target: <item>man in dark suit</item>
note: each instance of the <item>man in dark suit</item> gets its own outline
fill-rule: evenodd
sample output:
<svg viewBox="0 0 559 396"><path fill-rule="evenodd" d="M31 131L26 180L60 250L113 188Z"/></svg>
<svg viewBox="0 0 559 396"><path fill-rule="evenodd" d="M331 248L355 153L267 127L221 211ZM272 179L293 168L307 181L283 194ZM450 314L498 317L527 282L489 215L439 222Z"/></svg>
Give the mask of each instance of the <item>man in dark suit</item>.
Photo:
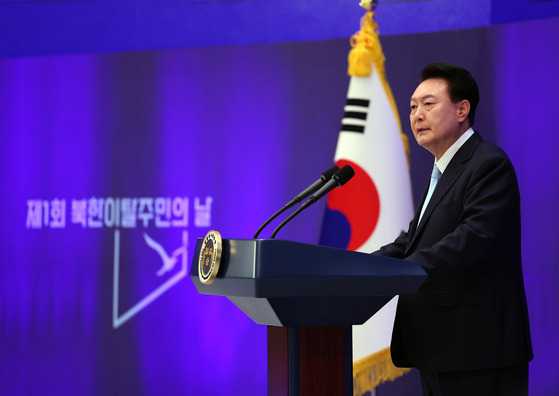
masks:
<svg viewBox="0 0 559 396"><path fill-rule="evenodd" d="M420 371L424 395L443 396L513 396L528 395L528 362L533 358L521 263L520 196L515 172L509 159L501 149L483 140L472 128L479 99L478 86L469 72L458 66L447 64L430 64L422 71L422 81L411 97L410 124L418 144L435 156L434 187L427 185L420 204L407 232L403 232L394 242L381 248L376 254L405 259L419 263L428 272L428 279L414 295L400 295L393 332L391 349L394 365L402 367L417 367Z"/></svg>

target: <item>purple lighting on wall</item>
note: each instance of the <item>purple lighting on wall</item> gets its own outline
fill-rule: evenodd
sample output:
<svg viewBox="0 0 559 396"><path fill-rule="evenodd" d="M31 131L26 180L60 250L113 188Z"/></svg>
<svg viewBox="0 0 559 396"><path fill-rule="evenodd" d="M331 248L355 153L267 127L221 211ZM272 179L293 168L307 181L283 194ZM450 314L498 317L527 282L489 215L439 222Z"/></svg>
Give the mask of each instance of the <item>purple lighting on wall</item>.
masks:
<svg viewBox="0 0 559 396"><path fill-rule="evenodd" d="M495 104L498 139L515 165L521 191L524 275L528 300L535 359L530 366L530 387L533 395L549 395L557 392L559 385L558 377L549 374L559 372L559 344L557 337L559 326L559 290L558 286L559 275L557 258L559 254L557 239L556 224L559 219L559 208L557 201L559 194L559 184L555 175L559 165L557 150L559 146L559 136L556 132L556 92L559 85L559 55L557 43L543 37L558 37L559 25L555 19L506 26L499 30L495 38L499 44L494 59L497 104Z"/></svg>

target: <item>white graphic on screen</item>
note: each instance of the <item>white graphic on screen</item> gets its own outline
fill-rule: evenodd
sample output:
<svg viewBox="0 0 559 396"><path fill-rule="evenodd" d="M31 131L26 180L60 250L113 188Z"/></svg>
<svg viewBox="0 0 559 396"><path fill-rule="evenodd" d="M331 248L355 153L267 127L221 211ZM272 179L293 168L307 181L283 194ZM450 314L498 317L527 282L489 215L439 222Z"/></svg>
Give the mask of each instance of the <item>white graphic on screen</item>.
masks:
<svg viewBox="0 0 559 396"><path fill-rule="evenodd" d="M154 249L160 256L163 262L162 267L155 273L159 276L161 276L167 272L173 270L176 264L178 256L182 254L186 253L186 246L183 245L174 251L170 257L161 244L157 242L153 239L144 231L143 235L147 245Z"/></svg>
<svg viewBox="0 0 559 396"><path fill-rule="evenodd" d="M25 227L33 232L55 229L72 230L81 229L114 230L113 273L113 306L112 323L115 330L157 299L161 295L187 276L188 236L187 227L195 227L198 234L200 228L210 228L212 221L212 205L214 200L212 196L200 197L195 195L191 211L189 196L159 196L127 197L101 196L44 199L40 198L26 199L27 212L25 219ZM144 267L151 275L153 270L157 276L150 280L152 286L147 287L147 295L141 292L137 298L130 298L129 294L119 289L121 279L129 287L134 288L125 272L131 264L141 271L144 264L137 263L135 259L127 260L136 247L149 252L152 248L160 257L161 261L152 256L145 264L149 267ZM181 235L177 231L182 230L182 245L179 239L173 247L180 246L174 250L168 246L164 246L143 231L143 239L136 231L140 228L160 233L164 230L172 231L172 235ZM119 303L127 307L132 306L123 313L119 312ZM121 231L124 231L126 245L121 246ZM143 241L138 245L130 243L139 238ZM193 213L193 223L189 220ZM140 302L124 301L128 299ZM124 292L121 299L119 292Z"/></svg>
<svg viewBox="0 0 559 396"><path fill-rule="evenodd" d="M113 278L113 328L116 329L133 317L153 302L169 289L182 279L187 276L188 235L188 231L183 230L182 235L182 246L175 250L170 258L161 245L152 239L144 232L144 237L148 246L156 250L161 256L163 261L163 265L157 273L161 272L161 275L175 267L178 257L182 255L180 270L150 293L125 312L121 314L119 312L119 287L120 265L120 230L116 229L114 236L114 255Z"/></svg>

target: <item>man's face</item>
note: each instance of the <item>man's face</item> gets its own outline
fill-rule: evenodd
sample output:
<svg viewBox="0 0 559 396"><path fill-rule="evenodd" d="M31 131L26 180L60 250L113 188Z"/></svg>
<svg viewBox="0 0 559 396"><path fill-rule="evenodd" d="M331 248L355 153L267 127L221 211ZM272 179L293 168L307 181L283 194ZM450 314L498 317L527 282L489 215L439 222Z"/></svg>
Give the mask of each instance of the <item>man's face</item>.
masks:
<svg viewBox="0 0 559 396"><path fill-rule="evenodd" d="M428 150L438 159L442 156L447 149L458 139L463 131L461 128L461 123L464 119L462 105L464 101L456 103L452 103L448 93L447 83L444 79L438 78L432 78L424 81L419 85L411 97L410 106L410 122L411 128L418 144Z"/></svg>

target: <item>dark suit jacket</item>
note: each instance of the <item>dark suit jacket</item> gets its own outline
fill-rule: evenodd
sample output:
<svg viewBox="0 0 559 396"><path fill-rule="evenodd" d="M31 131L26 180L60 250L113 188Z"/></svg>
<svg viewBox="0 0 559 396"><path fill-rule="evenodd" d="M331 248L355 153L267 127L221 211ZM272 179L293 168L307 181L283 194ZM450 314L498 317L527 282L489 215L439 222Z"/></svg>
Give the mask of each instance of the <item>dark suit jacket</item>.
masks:
<svg viewBox="0 0 559 396"><path fill-rule="evenodd" d="M441 177L418 227L419 209L407 230L392 243L381 248L376 254L407 259L418 263L428 272L428 279L416 294L400 296L394 326L391 349L394 365L404 367L415 367L426 370L445 371L479 369L505 366L527 362L533 358L521 262L520 199L516 175L510 160L501 149L484 140L475 132L455 155ZM426 187L419 208L421 209L427 191Z"/></svg>

